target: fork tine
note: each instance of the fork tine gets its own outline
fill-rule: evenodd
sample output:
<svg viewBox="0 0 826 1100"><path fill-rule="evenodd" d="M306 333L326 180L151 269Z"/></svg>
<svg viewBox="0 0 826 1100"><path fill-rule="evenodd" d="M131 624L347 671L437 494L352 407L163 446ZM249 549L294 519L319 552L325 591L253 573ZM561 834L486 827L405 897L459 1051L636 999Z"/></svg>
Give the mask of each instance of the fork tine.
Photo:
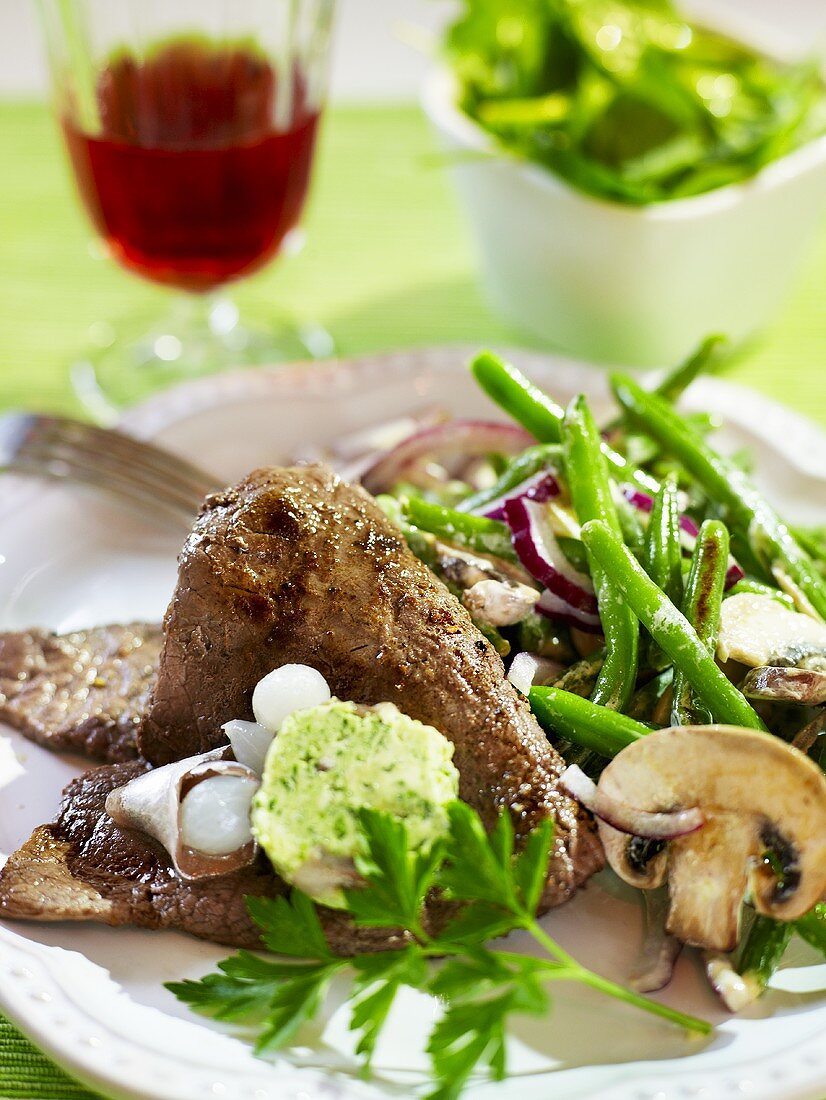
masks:
<svg viewBox="0 0 826 1100"><path fill-rule="evenodd" d="M105 459L91 458L80 452L68 449L28 446L8 468L21 471L27 469L33 473L38 472L53 479L81 481L126 496L133 496L143 499L155 499L165 507L187 515L191 518L197 514L202 498L136 472L109 462Z"/></svg>
<svg viewBox="0 0 826 1100"><path fill-rule="evenodd" d="M119 432L64 418L15 413L0 417L0 468L52 479L78 481L107 491L153 512L159 508L190 525L204 497L220 487L209 475L177 456Z"/></svg>
<svg viewBox="0 0 826 1100"><path fill-rule="evenodd" d="M137 464L143 469L155 471L165 480L174 481L201 498L218 487L215 479L185 460L156 446L136 439L114 429L104 429L94 425L65 418L40 417L35 429L46 438L64 445L69 445L84 449L94 455L102 453L113 458L117 457L127 464Z"/></svg>
<svg viewBox="0 0 826 1100"><path fill-rule="evenodd" d="M175 496L192 508L197 508L208 491L214 491L216 484L203 480L199 485L167 476L161 469L155 469L134 457L125 457L115 451L102 447L84 446L65 439L59 432L43 438L32 436L18 454L20 459L31 458L38 462L62 461L74 466L79 466L98 475L100 481L107 477L140 483L144 487L169 496Z"/></svg>
<svg viewBox="0 0 826 1100"><path fill-rule="evenodd" d="M6 466L6 470L15 474L60 482L69 482L92 488L127 504L156 519L162 517L172 521L183 530L190 530L198 509L190 502L188 507L179 500L144 489L136 482L113 477L102 480L97 473L62 461L40 462L33 459L28 461L16 461Z"/></svg>

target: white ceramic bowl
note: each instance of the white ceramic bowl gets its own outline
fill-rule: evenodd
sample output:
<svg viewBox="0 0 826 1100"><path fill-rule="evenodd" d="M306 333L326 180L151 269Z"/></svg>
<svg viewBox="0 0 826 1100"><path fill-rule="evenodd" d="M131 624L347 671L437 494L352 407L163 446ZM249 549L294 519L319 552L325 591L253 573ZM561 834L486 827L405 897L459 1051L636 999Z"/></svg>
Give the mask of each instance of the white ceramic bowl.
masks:
<svg viewBox="0 0 826 1100"><path fill-rule="evenodd" d="M491 301L509 320L561 349L590 360L639 366L677 363L709 333L722 332L738 343L763 325L781 302L826 209L826 137L820 138L775 161L750 180L690 198L636 208L600 200L575 190L547 169L498 153L493 138L456 107L456 85L450 73L440 68L430 74L423 91L423 106L446 152L453 157L452 171L475 238L484 283ZM776 44L757 37L752 27L726 25L724 29L767 53L777 53Z"/></svg>

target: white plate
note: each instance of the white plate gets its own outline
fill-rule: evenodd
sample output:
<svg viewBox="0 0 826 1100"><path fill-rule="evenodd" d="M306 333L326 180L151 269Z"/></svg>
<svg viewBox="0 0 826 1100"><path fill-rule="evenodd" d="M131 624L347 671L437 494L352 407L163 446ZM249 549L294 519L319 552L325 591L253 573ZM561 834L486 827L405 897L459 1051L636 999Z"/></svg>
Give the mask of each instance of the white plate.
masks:
<svg viewBox="0 0 826 1100"><path fill-rule="evenodd" d="M424 1082L421 1043L436 1010L425 998L404 997L376 1060L380 1080L367 1084L354 1076L344 1013L336 1012L305 1049L269 1064L255 1059L243 1039L190 1013L161 986L165 980L203 975L227 952L179 934L107 929L91 925L0 924L0 1007L71 1073L110 1096L166 1100L312 1100L410 1095ZM686 1098L816 1098L826 1091L826 996L826 969L804 945L794 944L769 996L742 1018L724 1017L688 955L663 999L720 1024L711 1042L690 1041L668 1026L577 988L557 988L552 1017L513 1023L510 1079L502 1084L475 1083L468 1095L490 1100L603 1097L613 1100L682 1100ZM465 355L458 348L400 353L327 366L259 370L205 380L160 396L126 417L129 428L173 447L227 480L298 448L435 401L465 415L491 411L461 368ZM0 622L3 628L40 624L62 629L134 617L159 618L173 588L178 541L87 492L34 486L26 502L9 494L0 541ZM750 445L759 461L765 487L794 520L826 517L826 438L814 426L743 390L711 379L695 386L691 404L726 414L725 445ZM547 928L582 961L621 981L637 949L640 927L637 904L605 873L568 905L546 917ZM6 731L0 731L0 859L25 839L34 826L53 817L62 785L82 767L82 762L57 758ZM591 369L549 357L521 355L522 364L563 402L580 388L604 397L604 377Z"/></svg>

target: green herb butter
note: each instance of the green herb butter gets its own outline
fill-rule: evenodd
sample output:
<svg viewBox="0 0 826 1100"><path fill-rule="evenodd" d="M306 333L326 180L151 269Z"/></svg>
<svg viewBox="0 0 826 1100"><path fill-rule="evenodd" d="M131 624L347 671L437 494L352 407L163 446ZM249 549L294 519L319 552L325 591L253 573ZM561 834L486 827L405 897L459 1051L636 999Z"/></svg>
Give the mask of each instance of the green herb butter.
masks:
<svg viewBox="0 0 826 1100"><path fill-rule="evenodd" d="M403 818L414 851L435 839L447 829L446 804L458 796L458 773L452 761L453 745L438 730L405 716L390 702L368 707L335 700L295 713L286 719L267 754L263 780L252 809L253 833L280 876L320 902L337 907L345 905L341 886L357 881L352 860L360 845L357 811L364 806Z"/></svg>

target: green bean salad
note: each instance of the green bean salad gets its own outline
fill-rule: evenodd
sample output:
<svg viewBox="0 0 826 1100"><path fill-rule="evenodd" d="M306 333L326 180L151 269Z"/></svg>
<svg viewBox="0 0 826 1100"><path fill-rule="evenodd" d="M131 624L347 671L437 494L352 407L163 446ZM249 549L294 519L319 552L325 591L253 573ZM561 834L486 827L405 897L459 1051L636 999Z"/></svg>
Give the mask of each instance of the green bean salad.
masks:
<svg viewBox="0 0 826 1100"><path fill-rule="evenodd" d="M629 882L642 884L649 909L666 881L664 848L670 839L673 854L703 819L710 838L714 813L695 790L691 813L667 813L681 807L646 803L620 784L624 760L654 752L668 731L695 730L697 743L718 752L729 739L734 747L721 769L732 783L771 749L779 760L761 765L779 775L787 764L795 799L826 766L826 533L789 526L752 484L747 455L724 456L712 447L713 418L680 413L675 404L694 378L725 360L725 342L715 336L650 389L622 373L610 377L616 412L599 423L582 393L564 408L511 365L489 351L479 352L469 366L476 383L509 418L504 422L452 418L438 409L341 443L338 454L343 475L362 480L417 555L449 587L502 658L514 686L527 697L536 718L568 765L563 782L597 818L610 863ZM826 874L824 839L800 834L785 836L782 806L759 831L728 914L698 932L685 912L649 920L655 962L638 980L644 992L665 984L683 942L704 948L708 977L728 1008L738 1009L763 992L794 932L826 954L826 910L821 888L804 914L794 896L807 866ZM696 788L702 765L686 755L682 768ZM619 867L610 854L622 836ZM822 790L813 796L822 812Z"/></svg>
<svg viewBox="0 0 826 1100"><path fill-rule="evenodd" d="M813 60L791 63L773 59L739 41L689 20L665 0L463 0L458 16L447 32L443 50L458 83L459 107L490 135L501 152L542 165L586 194L626 204L644 204L693 196L742 180L825 131L826 101L819 65Z"/></svg>

